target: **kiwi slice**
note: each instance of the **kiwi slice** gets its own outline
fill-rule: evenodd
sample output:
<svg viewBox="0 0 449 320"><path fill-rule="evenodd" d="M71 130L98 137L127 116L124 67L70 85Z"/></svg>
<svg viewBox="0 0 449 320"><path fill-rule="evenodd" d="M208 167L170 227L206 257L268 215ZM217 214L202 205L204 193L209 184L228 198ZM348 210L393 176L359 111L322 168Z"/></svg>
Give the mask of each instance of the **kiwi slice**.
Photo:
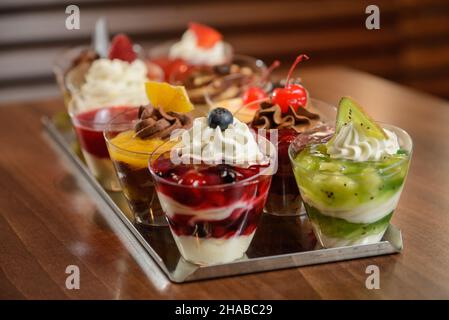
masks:
<svg viewBox="0 0 449 320"><path fill-rule="evenodd" d="M388 138L383 129L372 119L368 115L359 104L349 97L344 97L340 100L338 109L336 125L336 132L338 133L342 127L350 123L359 130L357 131L364 133L366 136L371 137L378 139L386 139Z"/></svg>

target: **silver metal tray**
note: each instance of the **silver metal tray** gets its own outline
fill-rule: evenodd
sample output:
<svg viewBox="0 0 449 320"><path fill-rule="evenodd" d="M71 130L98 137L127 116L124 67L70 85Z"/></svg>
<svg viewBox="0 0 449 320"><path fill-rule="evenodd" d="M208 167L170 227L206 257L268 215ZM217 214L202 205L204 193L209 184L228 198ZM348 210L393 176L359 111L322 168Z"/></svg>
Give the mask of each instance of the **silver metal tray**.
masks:
<svg viewBox="0 0 449 320"><path fill-rule="evenodd" d="M235 275L282 269L331 262L397 253L402 250L402 240L401 231L394 226L390 225L381 242L375 244L352 246L329 249L321 248L317 243L306 215L295 217L280 217L264 214L254 238L244 258L231 263L209 266L197 266L185 261L180 255L168 227L140 227L134 224L132 215L121 192L117 193L111 193L104 190L92 175L73 149L75 138L71 129L61 130L50 118L43 118L42 122L50 137L74 165L80 175L84 177L95 192L94 197L98 198L113 211L118 218L115 223L121 223L127 238L132 238L140 244L139 253L151 257L170 280L177 283Z"/></svg>

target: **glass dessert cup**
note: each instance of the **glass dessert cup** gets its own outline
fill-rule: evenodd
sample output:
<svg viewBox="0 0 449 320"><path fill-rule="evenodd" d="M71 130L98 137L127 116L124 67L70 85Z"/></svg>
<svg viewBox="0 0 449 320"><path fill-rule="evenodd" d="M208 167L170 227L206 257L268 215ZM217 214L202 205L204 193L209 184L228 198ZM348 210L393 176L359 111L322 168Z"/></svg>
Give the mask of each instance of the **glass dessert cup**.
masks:
<svg viewBox="0 0 449 320"><path fill-rule="evenodd" d="M53 70L59 88L63 96L66 108L70 107L68 106L71 99L71 94L72 90L69 88L79 87L82 80L82 77L87 70L87 68L81 75L81 72L70 72L73 66L74 61L81 56L83 52L88 52L90 48L87 46L79 46L70 48L63 51L57 56L53 64ZM86 68L87 67L82 67L79 69Z"/></svg>
<svg viewBox="0 0 449 320"><path fill-rule="evenodd" d="M246 90L252 86L265 87L267 83L263 79L263 74L266 69L264 64L260 71L256 73L252 76L248 76L240 73L228 75L209 84L204 91L204 100L210 108L223 107L229 110L236 118L245 123L250 123L258 109L258 103L252 103L244 106L243 95Z"/></svg>
<svg viewBox="0 0 449 320"><path fill-rule="evenodd" d="M290 144L298 134L293 129L281 129L276 131L278 136L277 142L278 160L278 168L276 172L273 176L266 203L264 210L266 213L277 216L297 216L305 212L302 204L302 200L292 171L292 167L288 157L287 151Z"/></svg>
<svg viewBox="0 0 449 320"><path fill-rule="evenodd" d="M195 65L183 60L179 58L173 59L169 58L170 47L178 41L176 40L172 40L160 44L151 48L152 49L147 50L147 57L149 61L159 66L163 70L165 77L165 81L170 82L170 80L176 79L174 74L179 75L187 71L192 67L196 67L200 65ZM224 63L228 63L232 60L234 55L232 46L228 43L224 43L225 47L225 55L226 57Z"/></svg>
<svg viewBox="0 0 449 320"><path fill-rule="evenodd" d="M78 46L66 49L57 56L53 64L53 70L59 87L63 96L66 107L68 107L72 97L79 92L82 85L85 81L85 76L93 60L100 58L90 46L85 45L83 46ZM145 62L148 71L147 75L149 80L158 81L162 81L165 76L162 69L157 65L148 60L146 56L146 50L138 45L134 45L133 48L137 54L139 59Z"/></svg>
<svg viewBox="0 0 449 320"><path fill-rule="evenodd" d="M99 57L95 51L88 45L69 48L63 51L56 57L53 66L53 70L59 87L63 96L67 111L72 100L80 97L81 87L86 81L86 76L93 62ZM138 55L138 58L145 62L147 70L147 76L149 80L160 81L164 78L163 70L157 65L145 60L144 51L139 45L134 45L133 48ZM55 115L55 120L61 127L70 128L70 118L66 111L62 111ZM125 106L129 103L123 103ZM114 103L118 105L122 103Z"/></svg>
<svg viewBox="0 0 449 320"><path fill-rule="evenodd" d="M319 142L305 147L292 143L289 148L289 154L295 176L305 207L308 216L312 224L316 236L322 246L326 248L376 243L380 241L389 225L390 220L397 206L408 171L412 152L412 141L410 137L403 129L390 125L380 124L385 128L395 133L399 137L400 152L383 160L375 161L356 162L350 160L332 159L325 153L325 145Z"/></svg>
<svg viewBox="0 0 449 320"><path fill-rule="evenodd" d="M160 202L169 224L171 231L182 257L189 262L200 265L209 265L227 263L243 257L253 238L264 207L271 180L272 166L254 166L247 169L239 168L227 165L214 165L214 166L187 164L174 165L170 157L170 152L159 153L157 149L150 159L149 166ZM233 170L244 175L245 179L229 183L223 183L215 185L185 185L174 182L161 174L162 170L171 175L177 175L187 179L187 175L198 174L203 175L208 179L221 179L221 170Z"/></svg>
<svg viewBox="0 0 449 320"><path fill-rule="evenodd" d="M271 141L277 146L278 156L278 171L273 175L272 182L269 192L266 205L264 209L265 212L276 216L298 216L305 213L305 209L301 197L293 172L292 166L289 158L288 151L291 142L298 136L302 134L292 129L277 129L277 141ZM311 99L311 102L314 108L319 114L322 121L322 125L327 127L326 123L335 118L336 112L335 107L319 100ZM316 128L312 126L309 130Z"/></svg>
<svg viewBox="0 0 449 320"><path fill-rule="evenodd" d="M87 109L82 107L83 103L73 98L69 105L69 113L86 163L90 171L105 189L111 191L120 191L121 188L111 161L103 134L103 132L106 128L109 121L122 112L127 110L131 106L125 106L103 107L92 109Z"/></svg>
<svg viewBox="0 0 449 320"><path fill-rule="evenodd" d="M244 90L250 85L260 82L264 75L267 69L263 61L249 56L239 55L234 55L232 61L228 64L223 64L215 66L193 66L186 68L180 68L172 72L170 78L169 82L177 85L181 85L185 86L191 100L195 105L203 105L210 106L207 102L208 96L211 98L216 97L221 100L236 97L243 94Z"/></svg>
<svg viewBox="0 0 449 320"><path fill-rule="evenodd" d="M167 222L163 213L155 191L152 177L148 169L148 161L153 151L166 141L157 138L153 139L142 139L136 136L134 129L136 124L139 120L139 107L134 107L121 113L111 120L104 131L104 135L111 160L114 165L121 186L128 204L134 215L134 221L138 224L152 226L167 226Z"/></svg>

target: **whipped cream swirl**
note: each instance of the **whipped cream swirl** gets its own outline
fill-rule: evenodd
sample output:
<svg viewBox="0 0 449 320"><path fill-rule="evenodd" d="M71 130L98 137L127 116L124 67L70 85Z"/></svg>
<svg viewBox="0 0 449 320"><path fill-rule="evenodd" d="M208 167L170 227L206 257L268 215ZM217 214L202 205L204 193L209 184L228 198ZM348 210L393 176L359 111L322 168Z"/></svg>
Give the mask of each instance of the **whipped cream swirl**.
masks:
<svg viewBox="0 0 449 320"><path fill-rule="evenodd" d="M180 41L172 45L169 52L169 58L172 59L180 58L186 61L191 64L196 65L215 65L222 64L226 62L226 49L225 45L223 41L218 41L213 47L209 48L202 48L197 45L197 36L191 30L187 30L183 35Z"/></svg>
<svg viewBox="0 0 449 320"><path fill-rule="evenodd" d="M147 69L145 63L140 60L136 60L130 63L116 59L112 60L108 59L97 59L92 63L85 76L85 83L81 86L79 94L85 109L100 107L123 105L135 106L148 104L148 99L145 92L145 83L147 80Z"/></svg>
<svg viewBox="0 0 449 320"><path fill-rule="evenodd" d="M178 161L184 163L194 163L219 164L223 163L230 164L240 167L248 167L252 165L264 165L269 163L269 157L261 151L261 147L266 147L269 151L275 148L267 144L264 146L262 141L260 146L247 125L234 118L233 123L229 125L227 129L223 131L218 127L212 128L208 126L208 122L206 117L195 118L191 129L182 133L181 142L172 149L172 160ZM268 140L264 141L269 144Z"/></svg>
<svg viewBox="0 0 449 320"><path fill-rule="evenodd" d="M382 140L367 136L363 133L358 131L356 127L355 128L351 122L341 128L331 141L327 144L327 152L331 158L338 159L345 159L359 162L368 161L378 161L382 159L382 157L395 154L399 149L399 144L398 139L395 133L387 129L383 129L387 135L387 139Z"/></svg>

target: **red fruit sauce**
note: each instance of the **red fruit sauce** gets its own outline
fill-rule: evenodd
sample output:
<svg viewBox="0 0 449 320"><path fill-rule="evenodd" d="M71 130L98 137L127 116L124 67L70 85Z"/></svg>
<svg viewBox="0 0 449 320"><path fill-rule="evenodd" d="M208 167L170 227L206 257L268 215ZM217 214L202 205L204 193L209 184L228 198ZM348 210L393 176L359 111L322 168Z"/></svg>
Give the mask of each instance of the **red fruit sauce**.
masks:
<svg viewBox="0 0 449 320"><path fill-rule="evenodd" d="M299 192L293 173L288 153L288 149L291 143L297 137L299 133L292 129L278 129L278 139L277 143L278 153L278 168L277 172L273 176L270 190L269 193L282 194L299 194Z"/></svg>
<svg viewBox="0 0 449 320"><path fill-rule="evenodd" d="M197 165L189 164L174 165L168 156L161 156L152 163L151 167L154 173L164 179L156 179L155 185L158 192L185 206L192 208L192 215L180 214L175 213L167 217L172 230L178 235L203 237L226 238L236 235L250 235L256 228L267 198L268 191L271 181L271 175L260 175L253 179L249 179L267 167L265 166L254 166L247 168L241 168L225 164L212 166L204 164ZM199 216L195 215L199 210L203 210L230 207L234 205L237 205L229 216L221 220L199 220ZM237 183L246 179L250 180L246 183Z"/></svg>
<svg viewBox="0 0 449 320"><path fill-rule="evenodd" d="M107 107L90 110L80 113L74 117L74 124L78 139L83 149L93 155L99 158L109 158L109 154L103 134L103 130L106 128L109 121L119 114L131 108L127 106L117 106L115 107ZM133 115L130 112L130 120L134 119Z"/></svg>

